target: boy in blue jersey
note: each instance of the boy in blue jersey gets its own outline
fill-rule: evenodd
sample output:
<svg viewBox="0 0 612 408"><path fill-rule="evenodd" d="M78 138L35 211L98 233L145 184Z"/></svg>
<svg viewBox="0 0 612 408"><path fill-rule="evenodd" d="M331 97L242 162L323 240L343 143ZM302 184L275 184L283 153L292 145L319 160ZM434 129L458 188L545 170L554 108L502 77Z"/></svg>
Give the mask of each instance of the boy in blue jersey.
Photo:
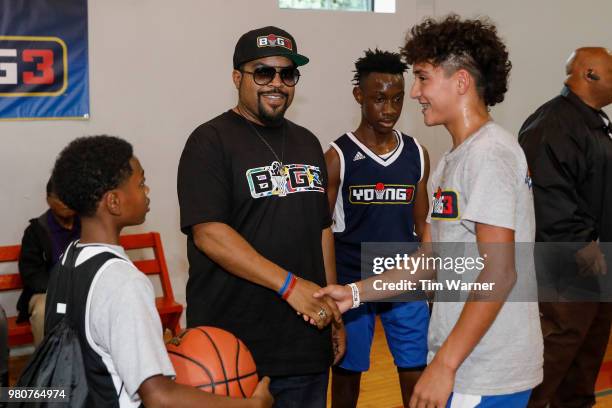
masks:
<svg viewBox="0 0 612 408"><path fill-rule="evenodd" d="M454 14L438 20L428 19L411 29L402 52L416 76L409 95L420 103L426 126L444 125L452 142L452 149L444 155L432 173L431 183L433 204L423 234L423 248L413 259L431 254L429 242L439 248L452 247L459 242L464 254L485 258L479 273L466 278L466 282L491 282L490 277L494 276L495 292L488 294L475 290L461 296L461 301L435 301L428 336L428 364L414 388L409 408L518 408L526 406L532 389L542 381L542 335L536 298L531 296L524 301L506 302L507 297L515 293L514 288L530 289L537 287L532 256L519 256L516 243L534 243L535 219L526 159L515 137L493 121L488 108L503 101L511 67L506 46L498 36L496 27L486 19L464 20ZM372 278L344 286L333 286L322 289L315 296L329 295L336 300L341 311L356 307L363 301L371 301L394 293L377 291ZM431 271L423 269L407 271L398 268L388 270L376 279L381 283L404 279L412 282L431 277ZM450 274L460 274L450 266Z"/></svg>
<svg viewBox="0 0 612 408"><path fill-rule="evenodd" d="M429 168L427 152L411 137L393 129L401 114L404 97L404 73L407 68L399 54L377 50L367 50L364 57L356 60L353 95L361 107L361 123L354 132L348 132L332 143L325 156L329 175L328 197L334 218L333 228L335 240L338 283L347 284L360 280L361 246L362 242L416 242L423 231L428 211L427 183ZM356 406L359 394L361 373L368 370L375 317L379 315L398 371L404 405L408 404L414 386L426 364L427 346L426 342L429 313L426 301L398 303L377 303L365 304L344 314L347 342L346 355L332 371L332 404L334 408Z"/></svg>

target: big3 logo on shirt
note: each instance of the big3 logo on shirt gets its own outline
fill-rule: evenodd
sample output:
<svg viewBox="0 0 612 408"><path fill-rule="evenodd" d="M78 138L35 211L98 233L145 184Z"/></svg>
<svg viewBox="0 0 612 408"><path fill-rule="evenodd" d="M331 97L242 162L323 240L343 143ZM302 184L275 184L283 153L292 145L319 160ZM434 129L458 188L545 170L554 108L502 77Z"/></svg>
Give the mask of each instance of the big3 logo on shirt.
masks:
<svg viewBox="0 0 612 408"><path fill-rule="evenodd" d="M270 166L263 166L246 170L246 175L252 198L270 197L271 196L284 197L290 194L302 192L317 192L324 193L325 191L322 180L320 167L316 166L303 164L283 164L275 160Z"/></svg>
<svg viewBox="0 0 612 408"><path fill-rule="evenodd" d="M451 190L443 190L439 186L437 190L433 195L431 218L439 220L454 220L459 218L458 193Z"/></svg>

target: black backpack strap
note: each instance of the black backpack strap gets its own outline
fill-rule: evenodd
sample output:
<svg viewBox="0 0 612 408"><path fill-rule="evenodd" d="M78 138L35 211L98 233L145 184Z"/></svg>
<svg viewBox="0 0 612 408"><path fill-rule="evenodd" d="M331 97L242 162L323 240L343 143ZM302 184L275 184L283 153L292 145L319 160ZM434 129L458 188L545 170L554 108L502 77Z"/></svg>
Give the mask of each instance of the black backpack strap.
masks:
<svg viewBox="0 0 612 408"><path fill-rule="evenodd" d="M69 319L69 321L78 326L81 321L81 312L74 316L74 308L80 308L86 304L89 289L94 278L101 267L110 259L117 258L124 260L125 259L108 250L103 245L96 245L78 246L78 241L73 241L66 250L64 257L64 262L58 262L57 269L52 273L47 294L47 301L46 320L51 319L49 328L46 321L45 329L50 328L59 322L62 316L58 314L57 310L58 304L64 304L66 309L63 315ZM104 248L104 252L95 255L83 262L77 267L76 262L81 251L92 246Z"/></svg>
<svg viewBox="0 0 612 408"><path fill-rule="evenodd" d="M83 288L83 284L90 288L86 291L82 291L76 290L72 287L68 287L67 295L71 296L67 299L67 317L72 320L77 316L73 316L71 312L70 304L74 304L85 305L87 301L87 297L93 280L95 276L103 265L108 261L115 258L123 260L121 257L109 251L106 251L95 255L77 267L80 269L91 272L87 276L83 276L80 272L76 277L75 272L77 269L72 262L73 267L70 270L70 284L79 283L79 288ZM84 249L82 246L78 252ZM76 262L77 257L73 258Z"/></svg>

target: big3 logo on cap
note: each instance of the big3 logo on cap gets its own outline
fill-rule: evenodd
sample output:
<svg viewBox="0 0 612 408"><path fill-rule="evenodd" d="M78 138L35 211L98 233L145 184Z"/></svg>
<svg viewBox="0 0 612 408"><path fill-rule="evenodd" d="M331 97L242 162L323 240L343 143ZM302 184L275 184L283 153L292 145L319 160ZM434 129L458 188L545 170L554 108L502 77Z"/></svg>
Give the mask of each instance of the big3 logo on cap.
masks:
<svg viewBox="0 0 612 408"><path fill-rule="evenodd" d="M293 50L293 46L291 40L287 38L273 34L270 34L266 36L259 36L257 39L257 47L283 47L289 50Z"/></svg>

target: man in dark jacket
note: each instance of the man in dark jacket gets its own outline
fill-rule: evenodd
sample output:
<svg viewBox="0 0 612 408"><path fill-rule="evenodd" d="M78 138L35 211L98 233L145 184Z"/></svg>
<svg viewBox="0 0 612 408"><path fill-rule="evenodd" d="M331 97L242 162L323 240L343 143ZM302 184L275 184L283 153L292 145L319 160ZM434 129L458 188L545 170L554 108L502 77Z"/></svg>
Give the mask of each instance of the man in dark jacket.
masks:
<svg viewBox="0 0 612 408"><path fill-rule="evenodd" d="M50 179L47 185L47 202L50 208L39 217L31 219L23 235L19 262L19 270L24 288L17 303L18 317L19 322L30 320L35 345L39 344L43 337L43 332L45 309L45 296L50 272L69 243L80 236L80 222L78 216L59 199L53 190L53 184Z"/></svg>
<svg viewBox="0 0 612 408"><path fill-rule="evenodd" d="M532 392L529 407L585 407L594 405L594 384L607 347L610 330L611 310L610 303L603 302L599 276L604 275L609 267L603 254L612 242L612 213L610 205L612 198L612 132L609 118L601 109L612 103L612 52L608 49L591 47L576 50L569 59L566 67L567 79L560 95L544 104L525 121L520 132L519 140L525 152L532 175L536 218L536 241L563 243L559 244L537 244L536 253L543 255L537 260L539 285L547 297L539 300L553 303L540 303L541 320L544 339L544 382Z"/></svg>

